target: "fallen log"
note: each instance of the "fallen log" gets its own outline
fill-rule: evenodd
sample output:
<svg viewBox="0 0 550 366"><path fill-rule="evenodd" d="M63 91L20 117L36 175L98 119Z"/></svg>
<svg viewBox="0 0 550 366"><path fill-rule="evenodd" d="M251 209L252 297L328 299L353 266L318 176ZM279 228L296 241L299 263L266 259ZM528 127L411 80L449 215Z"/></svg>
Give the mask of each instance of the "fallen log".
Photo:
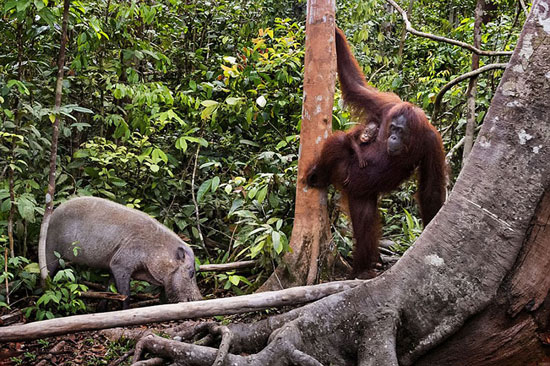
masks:
<svg viewBox="0 0 550 366"><path fill-rule="evenodd" d="M79 315L5 327L0 327L0 342L37 339L57 335L83 331L151 323L211 316L237 314L277 307L304 304L343 291L353 288L366 282L361 280L331 282L312 286L296 287L278 291L271 291L242 296L233 297L183 303L159 305L146 308L124 310L102 313Z"/></svg>

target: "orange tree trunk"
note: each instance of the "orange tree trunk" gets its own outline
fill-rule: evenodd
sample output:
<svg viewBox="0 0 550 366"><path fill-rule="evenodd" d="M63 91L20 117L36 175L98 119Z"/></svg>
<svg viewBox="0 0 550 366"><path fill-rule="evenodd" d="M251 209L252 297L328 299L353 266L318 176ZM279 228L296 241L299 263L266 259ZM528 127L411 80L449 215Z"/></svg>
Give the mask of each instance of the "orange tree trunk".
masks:
<svg viewBox="0 0 550 366"><path fill-rule="evenodd" d="M305 170L319 153L323 143L332 131L332 111L336 70L335 65L334 23L334 1L328 0L309 1L307 9L306 34L306 44L303 105L300 139L300 150L298 166L298 178L296 196L294 225L290 245L292 251L286 254L281 264L260 290L269 290L314 283L319 273L319 263L322 252L328 254L328 244L331 238L327 207L327 192L316 189L308 189L302 181Z"/></svg>

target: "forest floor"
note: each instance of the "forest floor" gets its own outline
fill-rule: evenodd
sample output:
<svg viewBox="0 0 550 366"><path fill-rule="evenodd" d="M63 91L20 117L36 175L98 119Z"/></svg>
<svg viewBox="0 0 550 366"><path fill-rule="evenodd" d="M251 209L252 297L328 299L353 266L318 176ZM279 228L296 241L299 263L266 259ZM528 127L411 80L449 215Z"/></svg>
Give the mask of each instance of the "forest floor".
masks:
<svg viewBox="0 0 550 366"><path fill-rule="evenodd" d="M113 337L113 330L101 330L99 331L87 331L35 340L4 343L0 343L0 366L68 366L72 365L95 366L125 366L131 364L135 344L135 340L117 337ZM268 316L289 311L292 307L272 309L250 313L216 317L212 319L201 319L196 321L214 321L226 323L237 322L245 323L257 321ZM160 335L165 330L176 327L189 320L159 323L137 326L126 327L122 330L137 333L148 330ZM211 288L209 297L214 298L229 296L227 291L215 291ZM375 269L378 273L382 273L394 263L396 258ZM158 302L158 295L144 297L140 293L140 300L147 299L143 303L154 301ZM92 303L90 308L94 309L98 305L92 300L88 301ZM116 310L117 303L111 303L110 310ZM331 280L342 280L347 278L334 278ZM132 305L140 307L136 300ZM21 313L19 321L25 321Z"/></svg>
<svg viewBox="0 0 550 366"><path fill-rule="evenodd" d="M157 334L167 334L163 331L179 326L186 322L193 324L206 321L214 321L226 323L231 322L254 322L271 315L288 311L293 307L288 307L280 309L269 309L264 311L205 319L177 321L158 323L105 330L81 332L29 341L11 342L0 344L0 366L70 366L74 365L91 366L126 366L131 364L135 343L135 339L120 338L121 331L138 334L147 331L151 331Z"/></svg>
<svg viewBox="0 0 550 366"><path fill-rule="evenodd" d="M134 341L128 340L111 342L101 331L88 331L79 333L23 342L11 342L0 345L0 366L21 366L80 365L90 366L101 365L130 365L132 357L127 353L133 349Z"/></svg>

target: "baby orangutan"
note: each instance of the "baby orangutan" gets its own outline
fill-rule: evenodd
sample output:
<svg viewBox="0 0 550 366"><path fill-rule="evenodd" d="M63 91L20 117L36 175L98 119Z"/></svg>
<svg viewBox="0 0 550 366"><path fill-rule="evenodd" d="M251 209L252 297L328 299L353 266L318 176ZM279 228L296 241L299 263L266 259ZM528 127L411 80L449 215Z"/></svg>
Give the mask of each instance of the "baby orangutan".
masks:
<svg viewBox="0 0 550 366"><path fill-rule="evenodd" d="M365 168L368 164L365 154L363 154L361 148L371 143L375 139L378 132L378 127L373 121L365 126L361 126L361 128L357 128L357 131L353 131L351 138L351 144L354 151L357 156L359 163L360 168Z"/></svg>
<svg viewBox="0 0 550 366"><path fill-rule="evenodd" d="M363 152L362 148L368 145L375 140L379 129L376 123L372 122L365 125L361 125L357 126L345 134L349 138L349 143L355 154L358 160L360 168L365 168L368 164L367 155ZM343 183L345 187L349 182L350 177L348 168L347 176ZM351 159L350 162L351 165Z"/></svg>

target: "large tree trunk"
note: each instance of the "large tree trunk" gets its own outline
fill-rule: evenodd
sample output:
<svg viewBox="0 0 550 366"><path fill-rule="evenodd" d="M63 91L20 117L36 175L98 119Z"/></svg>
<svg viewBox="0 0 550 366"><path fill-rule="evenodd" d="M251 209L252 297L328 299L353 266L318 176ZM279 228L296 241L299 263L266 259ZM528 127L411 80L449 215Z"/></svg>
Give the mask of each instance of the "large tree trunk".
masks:
<svg viewBox="0 0 550 366"><path fill-rule="evenodd" d="M333 42L335 25L334 20L335 5L333 0L308 1L306 28L304 94L300 140L300 153L298 167L298 179L296 191L295 214L290 246L292 251L284 256L283 262L259 291L278 289L315 283L320 274L319 263L330 255L327 245L331 242L330 225L327 213L327 192L308 188L302 179L306 169L320 152L323 143L332 131L332 113L335 82L335 47Z"/></svg>
<svg viewBox="0 0 550 366"><path fill-rule="evenodd" d="M517 365L540 359L544 352L542 342L547 342L548 279L550 198L544 193L550 190L550 78L548 72L550 61L550 0L540 0L535 3L522 32L519 43L499 86L475 145L449 199L412 248L389 270L379 277L354 289L328 297L306 306L253 324L233 324L228 328L233 334L230 352L225 358L224 365L356 365L410 365L417 362L424 365ZM216 359L217 349L180 343L154 336L147 336L138 343L136 357L146 348L182 364L209 365Z"/></svg>

